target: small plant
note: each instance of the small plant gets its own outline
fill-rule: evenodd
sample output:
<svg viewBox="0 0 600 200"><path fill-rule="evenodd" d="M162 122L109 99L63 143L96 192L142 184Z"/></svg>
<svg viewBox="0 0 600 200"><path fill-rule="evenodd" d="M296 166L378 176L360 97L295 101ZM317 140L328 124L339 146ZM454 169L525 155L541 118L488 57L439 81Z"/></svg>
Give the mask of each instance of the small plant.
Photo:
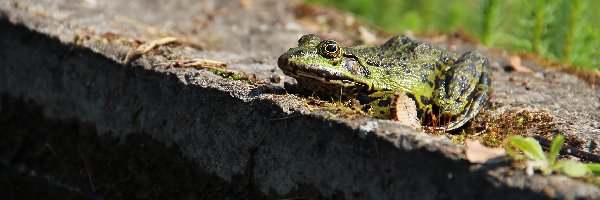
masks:
<svg viewBox="0 0 600 200"><path fill-rule="evenodd" d="M509 136L509 144L512 146L506 146L506 153L516 160L524 160L526 163L526 170L528 175L533 175L534 170L539 170L544 175L549 175L555 172L559 172L570 177L581 177L586 175L591 172L600 172L600 165L584 164L576 161L564 160L557 160L557 156L562 148L564 141L564 135L557 135L552 142L547 156L543 151L541 146L538 141L531 137L513 136ZM518 154L514 151L513 147L522 152L522 154Z"/></svg>

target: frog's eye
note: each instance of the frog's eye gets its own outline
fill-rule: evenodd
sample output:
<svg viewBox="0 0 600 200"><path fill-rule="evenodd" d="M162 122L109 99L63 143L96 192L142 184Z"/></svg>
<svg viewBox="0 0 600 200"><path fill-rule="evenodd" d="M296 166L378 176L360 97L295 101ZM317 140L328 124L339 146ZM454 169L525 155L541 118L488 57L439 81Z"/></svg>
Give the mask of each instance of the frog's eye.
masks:
<svg viewBox="0 0 600 200"><path fill-rule="evenodd" d="M337 42L330 40L325 40L324 42L323 40L319 46L323 55L328 58L338 58L341 54L341 52L339 44Z"/></svg>

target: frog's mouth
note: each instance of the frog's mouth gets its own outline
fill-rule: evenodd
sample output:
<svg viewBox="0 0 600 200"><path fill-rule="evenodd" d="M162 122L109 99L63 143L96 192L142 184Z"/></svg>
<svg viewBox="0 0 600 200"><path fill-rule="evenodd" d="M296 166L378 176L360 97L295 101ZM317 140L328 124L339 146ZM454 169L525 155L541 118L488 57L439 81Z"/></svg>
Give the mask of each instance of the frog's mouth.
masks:
<svg viewBox="0 0 600 200"><path fill-rule="evenodd" d="M369 89L368 84L362 83L355 81L349 79L349 78L342 76L328 76L325 74L316 75L315 73L306 72L302 71L296 71L294 78L295 76L295 78L299 77L312 79L320 82L328 84L332 84L341 86L345 88L360 88Z"/></svg>
<svg viewBox="0 0 600 200"><path fill-rule="evenodd" d="M299 86L303 87L315 92L323 93L340 92L340 90L351 92L356 92L361 91L366 92L371 91L372 87L371 83L366 82L349 77L336 70L316 65L312 66L300 65L289 61L289 52L279 57L278 61L278 65L286 75L290 76L296 79Z"/></svg>
<svg viewBox="0 0 600 200"><path fill-rule="evenodd" d="M280 67L286 75L293 77L301 84L305 84L308 80L313 80L313 82L317 82L322 84L322 87L328 87L337 86L343 88L344 90L361 91L370 91L372 84L360 82L353 79L338 72L333 71L328 69L324 69L321 67L312 67L298 66L293 63L288 62L283 65L279 65ZM312 89L317 90L316 87Z"/></svg>

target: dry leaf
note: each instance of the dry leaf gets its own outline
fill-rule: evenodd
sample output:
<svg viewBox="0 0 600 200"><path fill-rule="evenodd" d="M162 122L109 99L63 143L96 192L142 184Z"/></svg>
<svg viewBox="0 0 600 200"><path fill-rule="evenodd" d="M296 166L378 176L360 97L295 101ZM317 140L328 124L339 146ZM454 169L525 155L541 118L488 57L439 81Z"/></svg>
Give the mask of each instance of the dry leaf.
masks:
<svg viewBox="0 0 600 200"><path fill-rule="evenodd" d="M521 60L519 56L515 55L511 55L508 60L509 60L508 64L507 66L513 70L517 72L524 73L531 73L534 72L530 69L522 65L521 64Z"/></svg>
<svg viewBox="0 0 600 200"><path fill-rule="evenodd" d="M503 156L505 155L505 149L501 148L492 148L484 146L478 141L476 140L467 140L466 143L466 159L472 163L485 163L487 162Z"/></svg>
<svg viewBox="0 0 600 200"><path fill-rule="evenodd" d="M397 121L404 125L411 127L417 130L421 130L421 124L417 116L417 111L415 103L413 99L409 98L405 93L397 92L392 96L391 100L391 112L393 120Z"/></svg>
<svg viewBox="0 0 600 200"><path fill-rule="evenodd" d="M239 1L242 6L242 7L247 8L251 8L253 5L253 0L239 0Z"/></svg>

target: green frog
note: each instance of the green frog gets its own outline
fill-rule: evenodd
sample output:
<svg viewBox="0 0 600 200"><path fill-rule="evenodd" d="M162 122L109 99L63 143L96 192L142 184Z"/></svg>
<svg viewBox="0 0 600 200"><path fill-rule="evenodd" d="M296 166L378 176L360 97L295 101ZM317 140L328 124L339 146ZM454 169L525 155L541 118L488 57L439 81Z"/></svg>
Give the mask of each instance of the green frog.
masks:
<svg viewBox="0 0 600 200"><path fill-rule="evenodd" d="M437 116L438 121L446 121L444 125L436 125L435 128L449 130L458 129L477 115L490 96L491 73L487 58L476 51L471 51L460 56L440 48L402 36L393 37L381 45L364 45L345 47L333 40L322 40L314 34L302 36L298 41L298 47L292 48L280 56L278 60L278 65L285 74L296 79L299 87L304 90L323 95L349 97L358 99L366 110L374 117L391 119L390 104L393 100L394 94L403 93L415 102L422 124L426 124L424 119L428 116Z"/></svg>

